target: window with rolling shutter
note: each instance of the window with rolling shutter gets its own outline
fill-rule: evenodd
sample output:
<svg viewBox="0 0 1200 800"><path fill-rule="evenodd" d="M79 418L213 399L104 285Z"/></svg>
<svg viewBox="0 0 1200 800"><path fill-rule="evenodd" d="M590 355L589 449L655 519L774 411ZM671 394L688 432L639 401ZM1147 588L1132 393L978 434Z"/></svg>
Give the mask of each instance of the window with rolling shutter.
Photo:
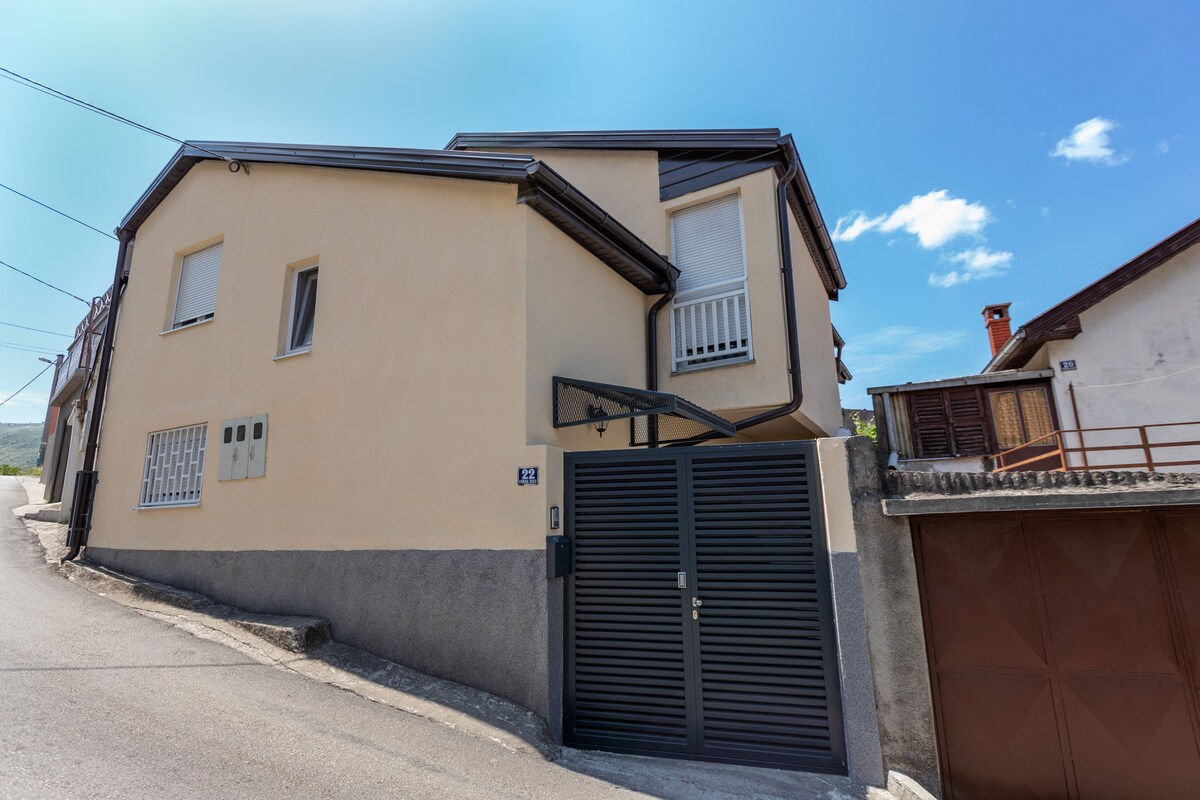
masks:
<svg viewBox="0 0 1200 800"><path fill-rule="evenodd" d="M214 313L223 245L222 242L184 256L181 265L172 325L173 329L196 323L213 317Z"/></svg>
<svg viewBox="0 0 1200 800"><path fill-rule="evenodd" d="M740 198L733 194L674 212L671 216L671 249L673 262L681 271L672 309L673 367L677 370L689 367L748 360L752 357L751 332Z"/></svg>

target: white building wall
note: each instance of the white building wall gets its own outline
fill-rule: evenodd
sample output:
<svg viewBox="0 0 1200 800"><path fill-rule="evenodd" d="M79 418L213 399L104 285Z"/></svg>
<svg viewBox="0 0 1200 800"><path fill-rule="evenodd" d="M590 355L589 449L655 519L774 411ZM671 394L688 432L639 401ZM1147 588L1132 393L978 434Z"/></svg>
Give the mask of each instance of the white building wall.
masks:
<svg viewBox="0 0 1200 800"><path fill-rule="evenodd" d="M1155 423L1200 422L1200 246L1192 247L1081 314L1082 333L1072 339L1048 343L1034 358L1039 363L1044 357L1057 374L1052 381L1061 424L1064 429L1147 425ZM1151 429L1148 434L1151 441L1200 441L1200 424L1186 427ZM1140 449L1088 454L1088 466L1094 468L1143 459ZM1137 431L1085 433L1087 445L1140 444ZM1187 448L1153 450L1155 461L1200 460L1200 445ZM1162 467L1163 471L1200 471L1200 466ZM1069 387L1074 386L1079 419L1073 413ZM1063 370L1062 361L1074 360L1076 370ZM1082 464L1075 455L1072 466Z"/></svg>

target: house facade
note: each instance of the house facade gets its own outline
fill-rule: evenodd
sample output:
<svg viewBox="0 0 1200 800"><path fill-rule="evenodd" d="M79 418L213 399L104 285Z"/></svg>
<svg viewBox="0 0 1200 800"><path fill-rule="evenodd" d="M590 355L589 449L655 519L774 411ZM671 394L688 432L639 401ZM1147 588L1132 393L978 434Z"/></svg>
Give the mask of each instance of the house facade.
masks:
<svg viewBox="0 0 1200 800"><path fill-rule="evenodd" d="M101 564L199 591L250 610L312 614L330 618L336 638L425 671L489 690L532 708L568 739L595 746L846 771L828 544L819 525L818 454L811 441L841 427L838 382L848 376L827 307L846 283L790 136L754 131L460 134L442 151L424 151L196 142L181 148L118 229L133 251L120 297L87 555ZM642 708L654 694L672 697L674 673L623 700L636 711L595 717L596 663L636 656L663 592L678 594L687 609L656 641L692 636L687 626L721 618L722 590L751 592L728 608L754 608L780 577L730 576L739 559L807 571L817 589L787 608L825 621L821 640L794 648L831 698L817 714L781 694L780 741L734 732L718 713L709 743L656 730L655 718L694 711ZM714 469L741 492L762 485L762 508L720 525L742 525L765 548L727 560L704 561L699 522L669 526L681 538L623 555L629 519L662 502L700 521ZM653 577L621 572L676 551ZM767 547L777 536L795 536L794 558ZM565 572L555 570L554 547L572 549ZM658 529L664 518L651 512L635 529ZM644 595L613 599L616 584ZM619 729L616 743L594 732Z"/></svg>
<svg viewBox="0 0 1200 800"><path fill-rule="evenodd" d="M987 306L983 311L992 358L980 375L871 388L882 433L887 437L894 467L931 471L1083 469L1130 469L1179 472L1200 472L1200 419L1195 399L1200 390L1200 342L1196 321L1200 316L1200 224L1197 220L1012 332L1007 303Z"/></svg>
<svg viewBox="0 0 1200 800"><path fill-rule="evenodd" d="M59 521L66 522L70 517L75 500L75 482L82 460L86 431L95 398L93 379L100 342L107 323L112 296L111 291L94 300L89 311L76 327L74 338L65 355L56 359L43 434L44 449L41 455L42 469L40 480L45 487L44 498L48 503L60 503Z"/></svg>

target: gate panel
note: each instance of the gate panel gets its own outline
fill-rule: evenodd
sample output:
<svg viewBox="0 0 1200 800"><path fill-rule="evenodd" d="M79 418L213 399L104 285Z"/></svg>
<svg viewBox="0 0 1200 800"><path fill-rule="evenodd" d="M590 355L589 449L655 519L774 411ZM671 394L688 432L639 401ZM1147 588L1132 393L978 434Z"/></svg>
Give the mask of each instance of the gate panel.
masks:
<svg viewBox="0 0 1200 800"><path fill-rule="evenodd" d="M564 730L570 744L633 752L685 754L690 751L685 675L687 671L681 593L675 582L682 561L678 454L650 459L611 458L566 462L568 531L573 540L574 573L569 579L567 666Z"/></svg>
<svg viewBox="0 0 1200 800"><path fill-rule="evenodd" d="M1200 717L1197 713L1194 676L1196 616L1200 595L1194 587L1200 572L1200 519L1194 511L1140 511L983 515L920 520L915 537L945 788L949 799L1059 795L1079 799L1192 796L1200 780Z"/></svg>
<svg viewBox="0 0 1200 800"><path fill-rule="evenodd" d="M829 571L812 443L768 444L566 454L566 532L574 544L574 571L568 579L564 735L569 744L635 753L672 755L844 773L846 764Z"/></svg>
<svg viewBox="0 0 1200 800"><path fill-rule="evenodd" d="M701 753L706 756L841 771L845 766L827 552L814 506L819 505L808 450L792 446L762 447L733 452L692 451L687 460L692 499L697 582L701 695Z"/></svg>

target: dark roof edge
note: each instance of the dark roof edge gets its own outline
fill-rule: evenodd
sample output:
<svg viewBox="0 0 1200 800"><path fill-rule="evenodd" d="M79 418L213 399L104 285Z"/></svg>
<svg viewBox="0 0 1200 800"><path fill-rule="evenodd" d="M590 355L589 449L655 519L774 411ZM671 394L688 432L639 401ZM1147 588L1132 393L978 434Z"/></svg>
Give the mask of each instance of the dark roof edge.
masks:
<svg viewBox="0 0 1200 800"><path fill-rule="evenodd" d="M776 170L781 177L794 161L798 167L789 187L789 202L800 226L811 237L810 248L830 299L837 299L838 291L846 287L845 275L791 135L782 135L777 127L751 129L592 131L459 132L446 144L446 149L458 151L475 148L578 149L623 150L719 149L724 150L780 150L782 165Z"/></svg>
<svg viewBox="0 0 1200 800"><path fill-rule="evenodd" d="M1005 384L1047 379L1054 376L1053 369L1029 370L1012 370L995 373L988 373L878 387L869 387L866 391L869 395L896 394L935 389L953 388L963 386Z"/></svg>
<svg viewBox="0 0 1200 800"><path fill-rule="evenodd" d="M736 149L756 149L774 146L781 134L778 128L758 128L752 129L642 130L614 131L534 131L512 132L458 132L446 145L445 150L494 147L513 148L647 150L705 148Z"/></svg>
<svg viewBox="0 0 1200 800"><path fill-rule="evenodd" d="M667 291L674 268L665 258L544 163L524 155L400 149L201 141L184 143L125 216L118 229L133 234L196 163L219 159L246 164L269 163L380 171L475 180L497 181L516 185L522 193L532 192L553 197L557 206L569 212L570 225L561 214L550 214L545 204L526 203L648 295Z"/></svg>
<svg viewBox="0 0 1200 800"><path fill-rule="evenodd" d="M1122 265L1021 326L1015 333L1010 343L1016 341L1020 346L1004 347L985 368L984 373L1022 367L1048 341L1065 338L1071 338L1080 332L1079 315L1142 277L1200 241L1200 217Z"/></svg>

